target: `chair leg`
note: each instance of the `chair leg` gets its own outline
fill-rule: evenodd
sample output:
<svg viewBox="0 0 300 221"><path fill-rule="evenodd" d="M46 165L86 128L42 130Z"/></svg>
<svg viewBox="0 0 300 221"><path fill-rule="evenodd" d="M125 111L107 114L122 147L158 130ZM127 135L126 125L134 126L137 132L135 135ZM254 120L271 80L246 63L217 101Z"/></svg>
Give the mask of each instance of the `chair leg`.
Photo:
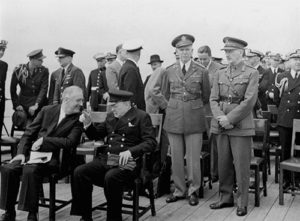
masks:
<svg viewBox="0 0 300 221"><path fill-rule="evenodd" d="M50 195L49 204L49 220L51 221L55 221L55 209L56 205L55 204L56 190L55 188L56 182L54 178L50 177L49 183L50 185L49 192L50 190L49 197Z"/></svg>
<svg viewBox="0 0 300 221"><path fill-rule="evenodd" d="M149 183L149 195L151 210L151 215L154 216L156 215L155 207L154 198L155 198L154 195L153 185L153 181L151 180Z"/></svg>
<svg viewBox="0 0 300 221"><path fill-rule="evenodd" d="M275 158L275 183L278 183L278 178L279 164L279 157L276 149Z"/></svg>
<svg viewBox="0 0 300 221"><path fill-rule="evenodd" d="M203 186L204 188L204 172L203 159L200 159L201 173L200 175L201 181L200 180L201 185L199 189L199 198L203 198L204 197L204 193L203 188L204 190Z"/></svg>
<svg viewBox="0 0 300 221"><path fill-rule="evenodd" d="M280 173L279 188L279 205L284 205L284 200L283 185L283 170L284 169L280 168Z"/></svg>
<svg viewBox="0 0 300 221"><path fill-rule="evenodd" d="M260 206L260 181L259 166L255 168L255 206L258 207Z"/></svg>
<svg viewBox="0 0 300 221"><path fill-rule="evenodd" d="M134 221L138 221L139 217L139 190L141 185L141 181L140 179L136 179L135 182L135 186L133 192L133 213L132 217L133 216L132 220Z"/></svg>
<svg viewBox="0 0 300 221"><path fill-rule="evenodd" d="M263 176L262 174L263 180L263 193L266 198L267 195L267 178L268 174L267 173L267 162L264 162L263 167Z"/></svg>
<svg viewBox="0 0 300 221"><path fill-rule="evenodd" d="M44 194L43 185L42 183L41 183L39 191L39 200L42 202L40 203L45 205L46 203Z"/></svg>
<svg viewBox="0 0 300 221"><path fill-rule="evenodd" d="M267 156L267 163L268 175L271 175L271 171L270 160L270 151L269 148L266 152Z"/></svg>

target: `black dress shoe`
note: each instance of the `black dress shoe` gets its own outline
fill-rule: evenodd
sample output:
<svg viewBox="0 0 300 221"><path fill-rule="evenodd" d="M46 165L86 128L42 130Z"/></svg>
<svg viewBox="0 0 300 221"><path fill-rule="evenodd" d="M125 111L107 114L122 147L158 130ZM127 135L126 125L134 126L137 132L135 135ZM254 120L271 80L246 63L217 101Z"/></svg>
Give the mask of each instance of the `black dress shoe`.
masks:
<svg viewBox="0 0 300 221"><path fill-rule="evenodd" d="M186 197L181 196L183 197L173 195L172 193L171 195L166 198L166 203L172 203L185 198Z"/></svg>
<svg viewBox="0 0 300 221"><path fill-rule="evenodd" d="M234 205L234 203L226 203L216 202L211 204L210 203L210 208L215 210L216 209L220 209L228 207L233 207Z"/></svg>
<svg viewBox="0 0 300 221"><path fill-rule="evenodd" d="M38 221L38 214L34 212L29 212L27 219L27 221Z"/></svg>
<svg viewBox="0 0 300 221"><path fill-rule="evenodd" d="M191 206L195 206L198 205L199 201L198 197L196 193L192 193L189 198L189 203Z"/></svg>
<svg viewBox="0 0 300 221"><path fill-rule="evenodd" d="M0 220L1 221L15 221L16 219L15 220L16 216L16 212L14 211L10 212L6 211L5 213L1 215Z"/></svg>
<svg viewBox="0 0 300 221"><path fill-rule="evenodd" d="M247 207L238 207L236 211L237 216L245 216L247 213Z"/></svg>

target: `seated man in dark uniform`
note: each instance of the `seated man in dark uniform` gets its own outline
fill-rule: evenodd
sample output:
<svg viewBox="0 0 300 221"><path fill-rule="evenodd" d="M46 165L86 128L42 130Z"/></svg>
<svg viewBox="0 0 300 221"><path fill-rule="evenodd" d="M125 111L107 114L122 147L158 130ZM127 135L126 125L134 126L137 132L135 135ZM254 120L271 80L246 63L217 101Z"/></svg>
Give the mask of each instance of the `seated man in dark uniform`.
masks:
<svg viewBox="0 0 300 221"><path fill-rule="evenodd" d="M150 116L145 112L139 109L132 107L130 100L133 94L131 92L119 90L109 90L112 112L108 114L105 122L101 123L96 126L91 123L91 119L88 113L84 112L81 116L88 138L92 140L107 137L107 142L108 146L103 152L102 157L97 157L90 163L77 167L74 172L73 195L71 214L74 215L82 216L81 221L92 221L92 194L93 184L104 187L104 191L107 202L107 220L122 220L121 210L122 204L123 187L133 182L136 175L136 169L127 169L128 161L133 162L134 159L143 155L143 153L153 151L157 144L154 133ZM116 162L116 166L111 166L105 158L110 158L110 154L114 154L119 156L119 162Z"/></svg>
<svg viewBox="0 0 300 221"><path fill-rule="evenodd" d="M69 152L79 144L82 131L82 123L79 122L79 116L80 110L83 104L83 92L78 86L71 86L64 90L62 98L62 104L47 106L42 109L32 123L26 129L22 137L18 146L18 154L11 160L9 164L4 165L1 169L1 185L0 208L6 211L0 218L1 221L14 221L16 216L15 208L16 200L19 191L20 179L22 180L21 188L18 205L18 210L28 211L28 221L34 221L38 220L37 215L38 210L39 190L43 177L57 171L59 166L59 161L60 149ZM52 152L52 157L50 161L46 163L32 164L25 164L32 151L47 152ZM64 157L64 164L68 166L71 159Z"/></svg>

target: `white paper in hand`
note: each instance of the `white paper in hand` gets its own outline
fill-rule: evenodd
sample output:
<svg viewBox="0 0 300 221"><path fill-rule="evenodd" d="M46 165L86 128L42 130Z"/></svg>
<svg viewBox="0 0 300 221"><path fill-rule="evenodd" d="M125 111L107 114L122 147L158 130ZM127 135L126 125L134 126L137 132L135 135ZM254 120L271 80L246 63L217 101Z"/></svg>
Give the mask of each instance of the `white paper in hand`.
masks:
<svg viewBox="0 0 300 221"><path fill-rule="evenodd" d="M43 152L35 151L31 151L29 161L26 162L26 164L44 163L46 163L50 161L52 156L52 152Z"/></svg>

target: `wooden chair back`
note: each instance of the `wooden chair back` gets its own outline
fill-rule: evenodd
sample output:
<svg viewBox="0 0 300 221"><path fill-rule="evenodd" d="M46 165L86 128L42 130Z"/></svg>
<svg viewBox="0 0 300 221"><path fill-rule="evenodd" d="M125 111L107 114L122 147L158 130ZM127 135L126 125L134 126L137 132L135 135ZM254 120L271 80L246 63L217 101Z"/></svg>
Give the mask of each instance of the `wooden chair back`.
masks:
<svg viewBox="0 0 300 221"><path fill-rule="evenodd" d="M255 131L255 137L253 137L261 141L262 141L263 146L262 146L264 150L267 147L268 143L269 130L268 123L268 119L254 119Z"/></svg>
<svg viewBox="0 0 300 221"><path fill-rule="evenodd" d="M160 143L161 135L162 127L163 119L163 115L161 114L150 114L151 119L153 127L155 128L155 132L156 138L158 144Z"/></svg>
<svg viewBox="0 0 300 221"><path fill-rule="evenodd" d="M300 142L299 139L300 141L299 137L297 141L297 139L295 139L300 136L300 119L294 119L293 122L293 131L292 136L291 151L291 155L293 158L294 154L294 150L298 150L299 152L300 148L300 143L296 143L296 141Z"/></svg>

